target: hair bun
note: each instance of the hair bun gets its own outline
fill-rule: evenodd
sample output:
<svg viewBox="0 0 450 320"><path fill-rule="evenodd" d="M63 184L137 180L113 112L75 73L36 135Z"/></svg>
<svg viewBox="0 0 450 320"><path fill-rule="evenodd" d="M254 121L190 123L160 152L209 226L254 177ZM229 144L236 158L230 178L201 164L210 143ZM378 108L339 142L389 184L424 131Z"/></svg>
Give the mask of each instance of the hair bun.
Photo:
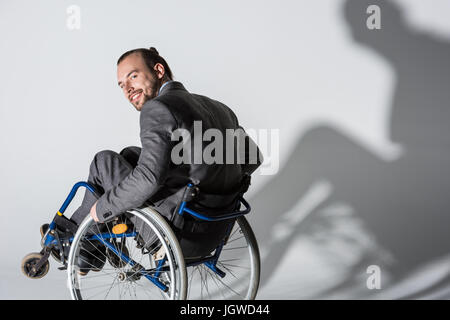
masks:
<svg viewBox="0 0 450 320"><path fill-rule="evenodd" d="M151 47L149 49L150 52L155 54L158 55L159 55L158 51L155 49L157 48Z"/></svg>

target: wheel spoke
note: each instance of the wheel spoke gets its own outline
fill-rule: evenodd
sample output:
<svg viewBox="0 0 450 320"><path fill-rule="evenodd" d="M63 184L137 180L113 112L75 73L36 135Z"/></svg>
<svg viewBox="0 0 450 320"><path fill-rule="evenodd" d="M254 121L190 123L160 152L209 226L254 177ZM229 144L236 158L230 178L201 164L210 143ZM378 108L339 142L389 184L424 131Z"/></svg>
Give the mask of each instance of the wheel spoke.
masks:
<svg viewBox="0 0 450 320"><path fill-rule="evenodd" d="M80 225L73 241L68 263L69 263L70 279L69 283L73 298L94 299L150 299L185 298L187 281L184 260L175 235L165 220L155 212L145 207L144 211L134 210L130 211L123 221L136 236L114 238L110 223L105 223L102 228L89 217ZM166 248L166 260L163 267L164 271L158 270L152 260L153 254L162 247ZM158 274L157 279L167 286L168 291L166 292L144 277L155 276ZM114 251L110 249L98 240L94 238L103 236L106 241L110 242ZM131 263L121 262L121 254L128 255ZM83 276L77 274L78 269L89 273ZM138 249L137 245L143 245L143 250ZM93 270L99 271L99 274L92 274ZM142 230L145 234L142 239ZM174 243L179 247L174 247ZM107 260L109 264L105 265Z"/></svg>
<svg viewBox="0 0 450 320"><path fill-rule="evenodd" d="M210 298L217 299L237 299L254 298L259 280L259 254L253 232L244 218L238 218L228 237L228 241L224 245L219 260L216 262L217 268L222 270L225 274L224 278L214 271L205 265L190 267L189 292L189 299L196 299Z"/></svg>

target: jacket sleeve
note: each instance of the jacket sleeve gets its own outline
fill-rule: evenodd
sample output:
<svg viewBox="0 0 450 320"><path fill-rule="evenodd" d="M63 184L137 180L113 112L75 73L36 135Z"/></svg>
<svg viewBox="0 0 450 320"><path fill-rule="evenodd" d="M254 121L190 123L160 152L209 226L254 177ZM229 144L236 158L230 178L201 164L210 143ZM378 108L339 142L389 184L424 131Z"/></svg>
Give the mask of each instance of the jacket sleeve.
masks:
<svg viewBox="0 0 450 320"><path fill-rule="evenodd" d="M153 195L163 183L169 168L171 159L170 158L172 147L171 134L177 127L176 120L166 106L160 102L154 100L150 100L142 107L140 117L140 134L142 149L137 165L129 175L116 186L104 193L99 199L96 206L97 216L101 222L108 220L126 211L141 205Z"/></svg>

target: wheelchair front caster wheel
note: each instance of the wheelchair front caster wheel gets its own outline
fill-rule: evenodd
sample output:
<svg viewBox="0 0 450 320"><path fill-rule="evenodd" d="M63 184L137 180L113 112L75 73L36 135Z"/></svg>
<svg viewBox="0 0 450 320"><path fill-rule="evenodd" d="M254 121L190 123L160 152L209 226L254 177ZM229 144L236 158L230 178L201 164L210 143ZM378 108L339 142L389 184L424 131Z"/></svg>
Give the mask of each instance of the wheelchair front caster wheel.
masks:
<svg viewBox="0 0 450 320"><path fill-rule="evenodd" d="M45 263L37 270L34 268L41 259L43 255L39 253L31 253L29 254L23 258L21 266L22 271L28 278L35 279L39 279L43 277L48 273L49 269L49 261L45 261Z"/></svg>

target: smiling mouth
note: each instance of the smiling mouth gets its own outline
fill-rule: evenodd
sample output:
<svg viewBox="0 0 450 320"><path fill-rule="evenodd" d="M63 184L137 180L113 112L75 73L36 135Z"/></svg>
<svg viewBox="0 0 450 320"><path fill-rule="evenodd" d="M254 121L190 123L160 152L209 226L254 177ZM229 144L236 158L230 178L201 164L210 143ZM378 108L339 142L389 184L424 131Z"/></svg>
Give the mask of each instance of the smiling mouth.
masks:
<svg viewBox="0 0 450 320"><path fill-rule="evenodd" d="M144 93L142 92L144 91L140 90L136 92L131 95L130 96L129 100L132 102L134 102L138 100L141 96Z"/></svg>

